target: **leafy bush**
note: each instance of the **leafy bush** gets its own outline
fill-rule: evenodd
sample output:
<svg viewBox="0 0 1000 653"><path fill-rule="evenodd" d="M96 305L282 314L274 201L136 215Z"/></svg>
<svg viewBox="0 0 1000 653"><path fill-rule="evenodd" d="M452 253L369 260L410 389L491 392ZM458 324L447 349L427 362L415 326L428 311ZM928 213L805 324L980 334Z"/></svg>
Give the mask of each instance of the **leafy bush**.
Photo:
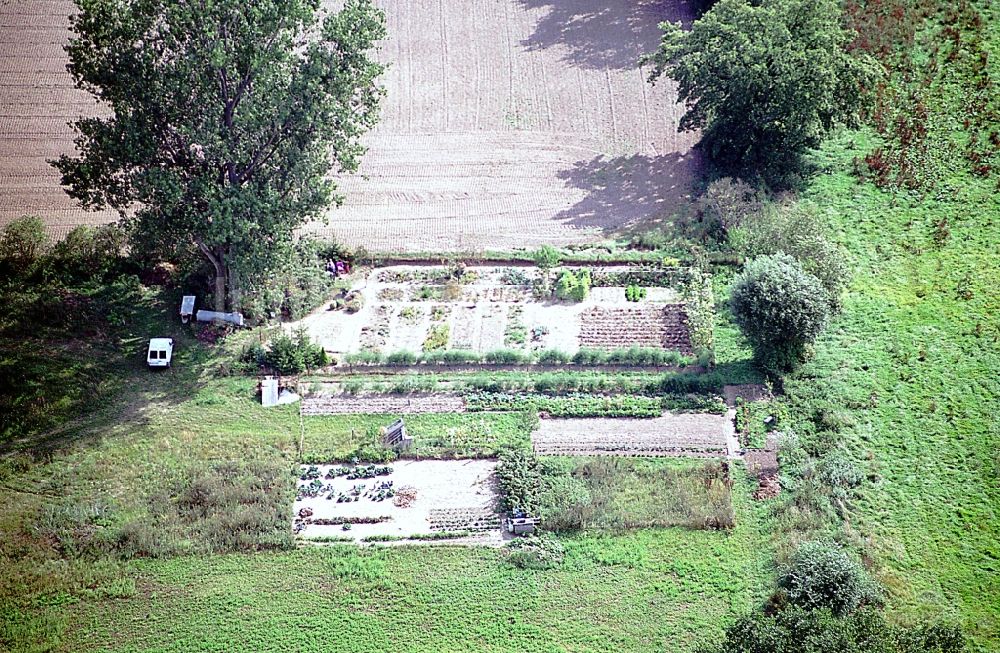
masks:
<svg viewBox="0 0 1000 653"><path fill-rule="evenodd" d="M344 356L344 362L350 365L377 365L381 364L385 361L385 357L380 351L374 350L362 350L362 351L350 353Z"/></svg>
<svg viewBox="0 0 1000 653"><path fill-rule="evenodd" d="M307 369L314 369L326 365L328 361L326 353L322 346L313 343L303 327L294 332L291 336L283 332L271 342L270 347L265 356L265 363L282 375L298 374Z"/></svg>
<svg viewBox="0 0 1000 653"><path fill-rule="evenodd" d="M832 312L838 312L841 306L841 297L850 277L844 251L828 239L825 226L816 208L800 202L789 206L773 206L748 218L731 235L732 246L739 253L749 259L782 252L796 259L805 271L818 279L827 292Z"/></svg>
<svg viewBox="0 0 1000 653"><path fill-rule="evenodd" d="M519 351L510 349L502 349L486 353L484 357L485 362L495 364L515 364L527 362L531 359Z"/></svg>
<svg viewBox="0 0 1000 653"><path fill-rule="evenodd" d="M418 361L418 357L415 353L407 351L398 351L390 354L386 357L385 362L387 365L400 366L406 366L415 365Z"/></svg>
<svg viewBox="0 0 1000 653"><path fill-rule="evenodd" d="M37 271L39 263L46 252L48 241L44 224L40 218L33 216L26 216L17 219L5 226L0 234L0 279L27 278L31 276Z"/></svg>
<svg viewBox="0 0 1000 653"><path fill-rule="evenodd" d="M533 453L516 448L504 448L499 452L496 473L501 495L501 502L503 510L510 513L538 514L540 506L540 497L544 487L541 463Z"/></svg>
<svg viewBox="0 0 1000 653"><path fill-rule="evenodd" d="M647 296L647 289L644 287L633 285L628 285L625 289L625 297L628 302L639 302Z"/></svg>
<svg viewBox="0 0 1000 653"><path fill-rule="evenodd" d="M433 324L430 328L423 344L423 350L427 352L446 349L450 335L450 327L446 324Z"/></svg>
<svg viewBox="0 0 1000 653"><path fill-rule="evenodd" d="M562 262L562 254L556 249L549 245L545 245L531 253L531 257L537 267L544 271L557 267Z"/></svg>
<svg viewBox="0 0 1000 653"><path fill-rule="evenodd" d="M557 396L485 392L466 396L467 410L472 411L511 411L534 410L547 413L555 417L659 417L662 413L660 398L628 395L617 395L605 396L601 395L573 394Z"/></svg>
<svg viewBox="0 0 1000 653"><path fill-rule="evenodd" d="M570 270L564 270L559 276L555 286L554 293L557 298L564 301L583 301L588 296L591 285L591 278L588 270L582 270L577 274Z"/></svg>
<svg viewBox="0 0 1000 653"><path fill-rule="evenodd" d="M794 258L785 254L759 257L747 265L743 273L735 280L731 294L731 307L734 319L754 350L755 357L766 368L778 370L791 370L807 358L812 343L826 325L830 315L829 295L816 277L808 274Z"/></svg>
<svg viewBox="0 0 1000 653"><path fill-rule="evenodd" d="M531 282L529 275L522 270L517 268L505 268L502 272L500 278L501 283L508 285L518 285L525 286L530 284Z"/></svg>
<svg viewBox="0 0 1000 653"><path fill-rule="evenodd" d="M779 580L779 586L786 594L789 602L793 605L808 609L827 608L836 616L848 615L863 606L879 602L877 586L860 564L838 546L821 542L806 542L800 545Z"/></svg>
<svg viewBox="0 0 1000 653"><path fill-rule="evenodd" d="M250 320L265 320L280 316L294 320L301 318L322 304L329 296L336 282L326 273L323 264L326 260L324 245L311 239L303 238L284 251L276 267L263 276L252 281L243 280L244 290L240 308ZM347 311L360 310L360 294L353 293L341 301Z"/></svg>
<svg viewBox="0 0 1000 653"><path fill-rule="evenodd" d="M514 539L508 546L510 553L507 560L514 566L521 569L541 570L552 569L561 565L565 557L565 548L561 542L552 535L547 533L518 538Z"/></svg>
<svg viewBox="0 0 1000 653"><path fill-rule="evenodd" d="M819 473L821 481L840 495L851 489L860 486L864 479L864 475L861 469L842 452L834 451L825 456L821 461L819 467Z"/></svg>
<svg viewBox="0 0 1000 653"><path fill-rule="evenodd" d="M49 251L44 264L46 276L61 283L91 279L102 279L116 268L120 262L126 243L125 233L115 225L107 225L96 227L81 225L70 231L64 239L55 243Z"/></svg>
<svg viewBox="0 0 1000 653"><path fill-rule="evenodd" d="M838 618L827 610L806 610L799 608L789 608L772 614L754 613L743 617L726 629L724 641L706 650L713 653L962 653L966 650L964 638L957 627L935 624L908 627L889 624L880 613L872 609L861 610L843 618Z"/></svg>
<svg viewBox="0 0 1000 653"><path fill-rule="evenodd" d="M547 364L551 365L556 364L564 364L571 361L571 356L562 351L550 349L541 351L537 356L537 362L541 364Z"/></svg>
<svg viewBox="0 0 1000 653"><path fill-rule="evenodd" d="M422 356L421 361L430 364L440 363L445 364L462 364L475 363L480 361L482 357L477 352L466 350L441 350L426 353Z"/></svg>

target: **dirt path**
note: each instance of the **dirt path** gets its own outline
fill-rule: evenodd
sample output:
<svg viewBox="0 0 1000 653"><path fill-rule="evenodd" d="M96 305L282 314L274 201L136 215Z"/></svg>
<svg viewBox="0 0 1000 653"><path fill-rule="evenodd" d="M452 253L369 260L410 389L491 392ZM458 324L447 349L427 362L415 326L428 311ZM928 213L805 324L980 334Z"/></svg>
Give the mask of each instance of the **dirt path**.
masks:
<svg viewBox="0 0 1000 653"><path fill-rule="evenodd" d="M667 414L661 417L649 419L602 418L588 419L542 419L539 428L531 435L534 451L541 455L603 455L724 457L728 455L724 416L707 414Z"/></svg>

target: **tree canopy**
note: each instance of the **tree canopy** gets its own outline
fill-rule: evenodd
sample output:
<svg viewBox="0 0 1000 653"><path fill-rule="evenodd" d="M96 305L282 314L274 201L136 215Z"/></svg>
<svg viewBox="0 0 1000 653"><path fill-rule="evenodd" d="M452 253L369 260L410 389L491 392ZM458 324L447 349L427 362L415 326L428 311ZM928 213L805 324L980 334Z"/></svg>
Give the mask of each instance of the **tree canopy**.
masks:
<svg viewBox="0 0 1000 653"><path fill-rule="evenodd" d="M734 320L750 343L759 362L770 369L785 370L793 368L807 357L808 348L825 326L830 316L830 301L828 293L817 278L804 271L800 263L787 254L781 253L771 256L761 256L750 262L734 283L731 294L731 308Z"/></svg>
<svg viewBox="0 0 1000 653"><path fill-rule="evenodd" d="M75 121L79 156L62 156L56 163L70 194L89 207L118 209L138 248L146 249L158 243L190 243L214 266L216 308L238 304L240 281L261 277L291 242L296 228L339 200L331 173L355 171L363 151L358 138L375 124L383 91L376 82L384 67L372 58L372 51L385 32L383 14L368 0L348 0L340 12L323 13L319 0L257 0L247 3L210 0L194 3L183 0L76 0L80 12L71 19L75 36L67 47L74 84L91 93L108 110L105 115Z"/></svg>
<svg viewBox="0 0 1000 653"><path fill-rule="evenodd" d="M805 149L818 145L823 135L839 122L852 122L863 102L863 89L871 84L875 69L870 60L850 55L844 50L850 39L843 27L837 0L720 0L686 31L677 23L662 22L663 37L659 49L648 58L654 65L651 81L665 75L678 83L679 97L688 106L680 126L687 130L703 129L702 145L715 162L736 172L758 174L768 181L780 183L784 176L795 170Z"/></svg>

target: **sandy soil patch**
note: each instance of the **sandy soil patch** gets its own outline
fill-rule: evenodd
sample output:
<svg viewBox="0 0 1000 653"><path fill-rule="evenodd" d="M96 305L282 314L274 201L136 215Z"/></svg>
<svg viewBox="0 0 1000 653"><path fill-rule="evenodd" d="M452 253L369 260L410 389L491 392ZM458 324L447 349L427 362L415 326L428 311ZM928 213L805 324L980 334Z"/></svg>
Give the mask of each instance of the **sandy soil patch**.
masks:
<svg viewBox="0 0 1000 653"><path fill-rule="evenodd" d="M541 420L539 427L532 435L533 448L539 455L600 455L724 457L728 454L724 429L726 417L712 414L666 414L661 417L648 419L616 418L556 419Z"/></svg>
<svg viewBox="0 0 1000 653"><path fill-rule="evenodd" d="M332 465L319 466L322 482L331 489L317 498L305 498L294 502L294 511L297 516L303 508L312 510L311 519L358 519L388 517L387 521L371 524L353 524L347 532L339 525L306 524L300 535L306 538L327 536L350 537L358 541L367 536L384 535L401 537L447 531L475 530L477 544L502 543L503 537L497 506L498 498L494 472L497 462L490 460L459 460L455 461L397 461L391 464L392 474L361 480L349 480L344 477L329 479L324 478ZM398 494L405 488L413 489L414 497L403 507L391 498L378 501L364 495L389 482ZM348 494L359 485L365 485L356 501L339 503L335 500L341 493ZM300 487L308 485L309 481L298 481ZM333 499L325 498L332 493Z"/></svg>

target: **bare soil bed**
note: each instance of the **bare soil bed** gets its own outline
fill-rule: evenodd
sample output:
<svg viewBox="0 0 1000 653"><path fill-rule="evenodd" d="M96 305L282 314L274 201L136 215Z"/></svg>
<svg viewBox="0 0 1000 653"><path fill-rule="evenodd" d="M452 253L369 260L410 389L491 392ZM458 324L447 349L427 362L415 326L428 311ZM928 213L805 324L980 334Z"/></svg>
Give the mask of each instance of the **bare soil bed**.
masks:
<svg viewBox="0 0 1000 653"><path fill-rule="evenodd" d="M538 455L586 456L593 455L720 457L727 456L727 445L724 430L726 417L712 414L668 414L661 417L646 419L618 418L542 419L538 428L532 435L532 446Z"/></svg>
<svg viewBox="0 0 1000 653"><path fill-rule="evenodd" d="M327 479L326 473L336 465L320 465L320 480L328 490L315 497L297 499L294 504L295 521L303 528L298 535L305 538L330 537L348 537L358 541L370 536L386 536L401 538L447 532L468 531L472 533L477 544L502 545L503 535L499 514L497 510L498 498L494 472L496 463L490 460L458 460L454 461L397 461L390 464L392 473L368 479L350 480L343 476ZM391 483L395 496L376 500L378 488ZM352 496L353 489L361 485L356 501L337 502L339 495ZM300 488L309 485L310 481L297 481ZM348 531L344 529L342 522L352 522ZM357 523L382 519L376 523Z"/></svg>
<svg viewBox="0 0 1000 653"><path fill-rule="evenodd" d="M430 413L454 413L467 411L462 396L438 394L402 395L373 394L365 395L325 395L307 396L302 400L301 411L304 415L358 414L407 414Z"/></svg>
<svg viewBox="0 0 1000 653"><path fill-rule="evenodd" d="M602 306L589 308L581 314L580 345L585 347L611 349L621 346L623 339L634 345L648 347L659 347L688 354L693 352L687 322L687 315L682 304L659 305L646 303L638 306L626 308L610 308Z"/></svg>
<svg viewBox="0 0 1000 653"><path fill-rule="evenodd" d="M596 287L582 303L534 299L529 286L503 284L504 268L485 266L468 267L466 283L443 282L444 267L393 266L372 270L353 284L364 300L362 309L354 314L324 306L288 328L302 327L329 352L344 354L370 349L388 353L402 351L420 353L432 328L443 328L447 333L446 349L470 350L483 353L505 348L524 350L556 349L571 354L583 347L611 349L633 346L659 347L688 354L692 351L684 307L673 290L654 287L647 298L638 304L626 302L624 287ZM516 325L520 327L521 341L510 339ZM531 267L521 271L531 276L539 273Z"/></svg>

